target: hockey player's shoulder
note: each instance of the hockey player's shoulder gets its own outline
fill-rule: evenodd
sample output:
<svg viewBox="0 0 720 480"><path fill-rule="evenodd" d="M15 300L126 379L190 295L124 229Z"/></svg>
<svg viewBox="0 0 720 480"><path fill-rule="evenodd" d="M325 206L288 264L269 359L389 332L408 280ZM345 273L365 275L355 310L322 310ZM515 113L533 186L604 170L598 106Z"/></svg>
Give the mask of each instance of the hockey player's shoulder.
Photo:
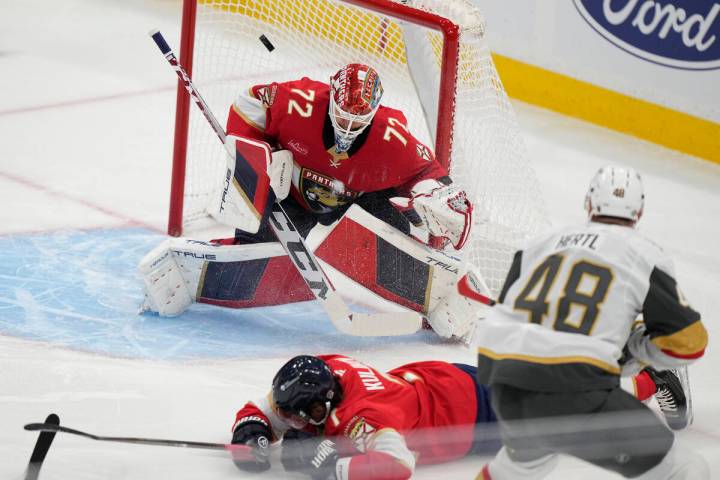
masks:
<svg viewBox="0 0 720 480"><path fill-rule="evenodd" d="M387 123L389 118L393 118L395 122L401 122L407 129L407 120L403 112L400 110L381 104L378 108L375 119L382 120Z"/></svg>
<svg viewBox="0 0 720 480"><path fill-rule="evenodd" d="M301 79L294 80L278 84L280 89L286 92L290 92L294 90L299 90L305 93L307 97L314 97L315 94L329 90L328 84L306 77L302 77Z"/></svg>
<svg viewBox="0 0 720 480"><path fill-rule="evenodd" d="M634 230L634 234L632 237L633 241L640 247L646 250L649 250L651 255L665 255L665 251L663 247L658 243L647 236L641 232Z"/></svg>
<svg viewBox="0 0 720 480"><path fill-rule="evenodd" d="M581 224L562 226L552 230L533 241L531 247L535 246L557 252L572 249L586 250L590 252L610 249L619 251L626 247L637 251L636 232L631 228L592 222Z"/></svg>
<svg viewBox="0 0 720 480"><path fill-rule="evenodd" d="M651 268L657 267L671 275L674 273L674 264L662 246L642 233L635 230L635 233L632 237L632 244L639 257L643 259L648 265Z"/></svg>
<svg viewBox="0 0 720 480"><path fill-rule="evenodd" d="M271 107L279 104L284 111L285 109L284 105L293 100L303 102L303 108L307 108L306 103L315 103L316 99L323 95L327 96L328 86L322 83L303 76L301 79L278 83L276 82L253 87L252 92L257 99L261 100L265 107Z"/></svg>
<svg viewBox="0 0 720 480"><path fill-rule="evenodd" d="M410 135L410 132L406 118L402 111L384 105L380 105L373 119L373 124L380 133L387 137L387 133L388 129L394 129L405 136Z"/></svg>
<svg viewBox="0 0 720 480"><path fill-rule="evenodd" d="M525 242L525 244L520 246L520 250L526 250L534 248L534 247L543 246L549 243L556 244L569 243L564 239L569 235L575 235L576 233L584 230L584 226L569 226L565 226L557 227L544 232L533 238Z"/></svg>
<svg viewBox="0 0 720 480"><path fill-rule="evenodd" d="M410 129L406 118L402 111L389 107L381 105L378 110L373 120L372 133L382 144L385 152L392 152L392 155L397 155L414 161L416 156L423 161L429 162L435 159L434 154L431 149L419 141L415 137Z"/></svg>

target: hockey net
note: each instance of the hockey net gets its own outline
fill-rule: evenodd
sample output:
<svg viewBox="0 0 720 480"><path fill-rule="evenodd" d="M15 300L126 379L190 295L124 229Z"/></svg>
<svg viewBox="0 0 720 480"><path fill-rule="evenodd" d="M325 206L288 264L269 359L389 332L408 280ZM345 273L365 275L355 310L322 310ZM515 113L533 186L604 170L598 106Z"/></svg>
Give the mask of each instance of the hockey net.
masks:
<svg viewBox="0 0 720 480"><path fill-rule="evenodd" d="M212 111L224 122L229 106L240 92L256 84L308 77L325 82L343 63L368 63L378 71L385 90L383 104L402 110L408 119L410 131L425 144L434 146L438 161L449 166L451 178L465 189L476 206L475 223L469 244L464 248L463 259L478 266L493 294L499 293L514 250L526 239L546 226L547 221L536 176L528 160L515 117L484 40L484 18L468 0L184 0L181 63L186 67ZM188 234L207 217L206 208L213 191L224 178L225 153L200 112L191 107L185 91L179 89L169 231L171 235ZM275 48L271 51L258 39L263 34Z"/></svg>

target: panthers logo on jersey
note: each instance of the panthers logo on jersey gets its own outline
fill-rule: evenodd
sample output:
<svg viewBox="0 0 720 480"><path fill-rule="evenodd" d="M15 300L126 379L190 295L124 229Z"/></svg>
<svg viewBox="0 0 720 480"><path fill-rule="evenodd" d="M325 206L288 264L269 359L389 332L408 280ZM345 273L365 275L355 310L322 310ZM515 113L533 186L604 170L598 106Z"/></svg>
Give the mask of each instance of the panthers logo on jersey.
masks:
<svg viewBox="0 0 720 480"><path fill-rule="evenodd" d="M326 176L308 169L302 169L298 189L302 195L308 208L315 213L321 214L328 213L351 202L360 195L359 193L345 188L343 184L334 178Z"/></svg>

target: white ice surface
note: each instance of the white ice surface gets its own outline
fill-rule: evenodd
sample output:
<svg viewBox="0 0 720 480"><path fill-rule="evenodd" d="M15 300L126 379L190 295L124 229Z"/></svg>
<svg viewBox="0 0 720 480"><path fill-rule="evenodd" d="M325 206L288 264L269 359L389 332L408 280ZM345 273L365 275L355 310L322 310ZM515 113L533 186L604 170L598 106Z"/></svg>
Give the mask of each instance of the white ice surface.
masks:
<svg viewBox="0 0 720 480"><path fill-rule="evenodd" d="M163 232L167 213L176 78L146 34L153 26L161 29L172 46L178 47L180 1L27 0L3 4L0 19L0 174L0 235L23 239L21 234L141 226ZM233 413L246 399L265 394L273 374L290 354L243 356L242 332L234 332L238 358L172 361L118 357L63 348L51 341L35 341L0 335L0 478L20 478L37 436L21 429L25 423L42 421L49 412L57 412L65 425L97 434L227 442ZM637 140L518 103L517 110L555 224L583 221L582 200L589 177L603 163L632 164L644 174L647 199L641 230L665 246L676 261L679 281L691 303L703 314L712 339L705 358L691 368L697 422L677 438L705 456L715 476L720 476L720 372L720 356L714 348L720 302L720 167ZM42 479L78 478L141 479L238 478L242 476L222 454L169 448L110 444L59 434L43 468ZM373 345L345 339L338 350L384 369L422 358L474 363L472 350L439 342L423 334L417 338ZM416 478L473 478L484 462L478 457L451 464L418 469ZM552 478L610 479L610 475L572 460L564 460ZM48 332L55 328L20 290L12 301L26 309L25 322L45 322ZM329 350L323 336L316 345L307 342L308 353ZM278 323L276 353L289 336ZM259 478L280 478L284 472L277 467ZM0 298L1 316L9 300ZM82 319L84 312L68 312Z"/></svg>

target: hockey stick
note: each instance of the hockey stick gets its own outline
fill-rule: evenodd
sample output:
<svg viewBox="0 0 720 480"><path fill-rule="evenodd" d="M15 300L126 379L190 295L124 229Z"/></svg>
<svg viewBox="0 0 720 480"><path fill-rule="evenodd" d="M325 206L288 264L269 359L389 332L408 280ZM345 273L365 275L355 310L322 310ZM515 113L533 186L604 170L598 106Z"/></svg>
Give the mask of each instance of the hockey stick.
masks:
<svg viewBox="0 0 720 480"><path fill-rule="evenodd" d="M247 455L247 459L250 460L255 458L252 452L252 448L246 445L236 444L211 443L203 442L172 440L146 438L124 437L112 437L95 435L62 426L52 423L33 423L25 425L24 429L30 431L52 432L53 436L56 432L66 433L80 436L99 441L105 441L147 445L165 446L189 448L216 450L223 450L231 452L234 458L243 457Z"/></svg>
<svg viewBox="0 0 720 480"><path fill-rule="evenodd" d="M423 316L415 312L377 313L368 314L352 312L336 291L319 265L312 251L308 249L303 239L278 201L272 204L270 226L300 274L337 329L343 333L359 336L386 336L412 334L422 328ZM158 29L152 30L149 34L183 83L187 91L207 120L220 141L225 145L226 133L217 120Z"/></svg>
<svg viewBox="0 0 720 480"><path fill-rule="evenodd" d="M49 430L45 430L40 433L37 440L25 473L24 480L37 480L39 476L39 473L57 431ZM49 414L45 421L45 425L54 426L59 426L59 417L55 414Z"/></svg>
<svg viewBox="0 0 720 480"><path fill-rule="evenodd" d="M480 293L473 285L473 281L467 273L458 280L457 285L458 292L465 297L475 301L493 307L497 302L497 301L487 296Z"/></svg>

